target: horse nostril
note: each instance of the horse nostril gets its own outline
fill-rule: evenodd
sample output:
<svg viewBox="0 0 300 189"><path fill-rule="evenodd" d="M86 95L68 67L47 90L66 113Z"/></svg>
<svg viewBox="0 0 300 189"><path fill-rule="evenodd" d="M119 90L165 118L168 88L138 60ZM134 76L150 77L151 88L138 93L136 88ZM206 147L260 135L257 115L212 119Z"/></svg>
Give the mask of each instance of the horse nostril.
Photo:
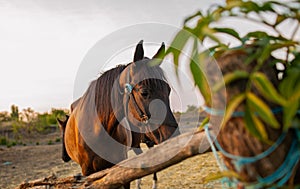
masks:
<svg viewBox="0 0 300 189"><path fill-rule="evenodd" d="M142 114L141 120L144 124L148 124L149 118L148 116L144 114L143 116Z"/></svg>

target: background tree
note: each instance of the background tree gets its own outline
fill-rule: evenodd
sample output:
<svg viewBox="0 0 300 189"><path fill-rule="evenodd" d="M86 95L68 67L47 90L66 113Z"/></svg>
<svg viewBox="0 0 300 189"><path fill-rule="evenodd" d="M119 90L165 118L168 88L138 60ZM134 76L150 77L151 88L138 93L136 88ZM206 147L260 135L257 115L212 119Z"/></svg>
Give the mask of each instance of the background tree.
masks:
<svg viewBox="0 0 300 189"><path fill-rule="evenodd" d="M4 112L0 112L0 122L6 122L11 121L11 114L10 116L9 112L5 111Z"/></svg>
<svg viewBox="0 0 300 189"><path fill-rule="evenodd" d="M198 110L198 108L194 105L187 105L187 109L186 112L193 112Z"/></svg>
<svg viewBox="0 0 300 189"><path fill-rule="evenodd" d="M18 106L14 105L12 105L11 108L11 114L10 114L12 119L15 120L19 120L19 110Z"/></svg>

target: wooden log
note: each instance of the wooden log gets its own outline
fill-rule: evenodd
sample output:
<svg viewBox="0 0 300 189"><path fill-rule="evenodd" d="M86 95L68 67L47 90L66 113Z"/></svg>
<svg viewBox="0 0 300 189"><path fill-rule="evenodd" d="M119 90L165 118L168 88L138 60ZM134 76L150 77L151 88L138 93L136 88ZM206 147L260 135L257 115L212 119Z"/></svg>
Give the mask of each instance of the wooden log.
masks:
<svg viewBox="0 0 300 189"><path fill-rule="evenodd" d="M161 144L138 156L128 159L109 169L93 174L88 177L84 187L95 188L100 188L109 189L118 188L126 183L134 180L162 170L195 155L206 152L209 148L209 144L205 137L205 133L199 131L194 133L189 133L183 134L175 138L169 140ZM172 157L168 157L169 154L176 155ZM161 162L161 158L168 160Z"/></svg>
<svg viewBox="0 0 300 189"><path fill-rule="evenodd" d="M159 145L139 155L123 161L113 167L93 174L87 177L80 179L76 179L73 177L44 179L23 183L16 188L22 189L44 185L55 186L58 188L63 187L66 185L70 185L82 188L100 188L109 189L118 188L125 184L134 180L162 170L178 163L186 159L210 150L208 141L206 140L205 133L201 131L186 133L170 139ZM161 161L165 159L167 161Z"/></svg>
<svg viewBox="0 0 300 189"><path fill-rule="evenodd" d="M30 188L38 186L58 186L58 188L60 188L59 186L63 186L63 188L71 188L72 185L73 186L80 186L86 181L83 179L75 177L77 176L62 178L58 178L54 175L51 175L51 176L44 178L39 179L32 181L26 181L19 185L16 189L23 189ZM68 187L69 185L70 187Z"/></svg>

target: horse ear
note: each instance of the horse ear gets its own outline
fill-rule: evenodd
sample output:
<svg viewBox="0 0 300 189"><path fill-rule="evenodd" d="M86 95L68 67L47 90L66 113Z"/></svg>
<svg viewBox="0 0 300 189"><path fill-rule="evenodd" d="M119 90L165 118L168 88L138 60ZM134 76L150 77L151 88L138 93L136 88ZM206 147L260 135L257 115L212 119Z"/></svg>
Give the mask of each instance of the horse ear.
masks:
<svg viewBox="0 0 300 189"><path fill-rule="evenodd" d="M152 58L153 59L159 59L159 60L156 65L160 65L162 63L162 59L165 54L165 45L163 41L161 46L157 52Z"/></svg>
<svg viewBox="0 0 300 189"><path fill-rule="evenodd" d="M59 127L62 127L64 125L64 121L63 121L58 118L57 117L57 121L59 125Z"/></svg>
<svg viewBox="0 0 300 189"><path fill-rule="evenodd" d="M143 40L142 40L137 44L136 49L134 55L134 60L132 61L136 62L143 59L144 57L143 42Z"/></svg>

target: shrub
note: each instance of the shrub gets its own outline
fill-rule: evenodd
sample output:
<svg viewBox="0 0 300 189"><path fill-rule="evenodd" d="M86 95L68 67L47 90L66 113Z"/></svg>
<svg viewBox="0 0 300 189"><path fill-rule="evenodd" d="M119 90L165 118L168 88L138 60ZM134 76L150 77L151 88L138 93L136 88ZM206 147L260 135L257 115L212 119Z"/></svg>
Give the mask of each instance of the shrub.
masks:
<svg viewBox="0 0 300 189"><path fill-rule="evenodd" d="M7 145L8 143L8 139L5 137L0 137L0 145Z"/></svg>

